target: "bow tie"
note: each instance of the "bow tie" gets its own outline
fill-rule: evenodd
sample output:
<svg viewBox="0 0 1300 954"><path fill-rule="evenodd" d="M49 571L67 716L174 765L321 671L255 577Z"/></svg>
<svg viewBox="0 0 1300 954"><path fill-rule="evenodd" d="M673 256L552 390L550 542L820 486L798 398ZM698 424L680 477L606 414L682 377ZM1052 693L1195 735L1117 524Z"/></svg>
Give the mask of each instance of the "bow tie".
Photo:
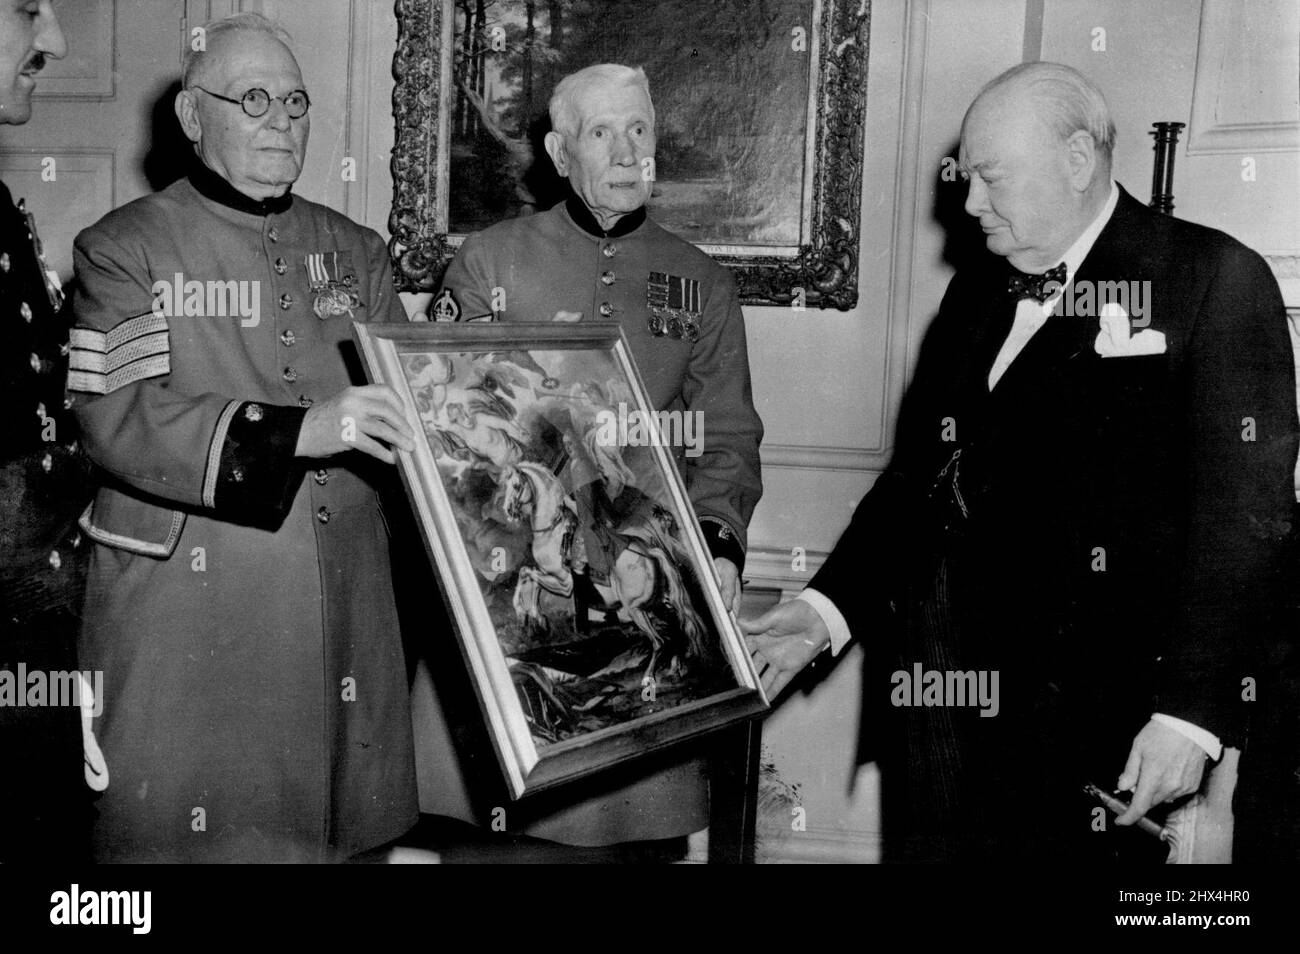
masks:
<svg viewBox="0 0 1300 954"><path fill-rule="evenodd" d="M1042 274L1028 274L1012 268L1008 281L1007 292L1017 301L1026 298L1032 298L1040 304L1064 287L1067 274L1066 264L1062 263Z"/></svg>

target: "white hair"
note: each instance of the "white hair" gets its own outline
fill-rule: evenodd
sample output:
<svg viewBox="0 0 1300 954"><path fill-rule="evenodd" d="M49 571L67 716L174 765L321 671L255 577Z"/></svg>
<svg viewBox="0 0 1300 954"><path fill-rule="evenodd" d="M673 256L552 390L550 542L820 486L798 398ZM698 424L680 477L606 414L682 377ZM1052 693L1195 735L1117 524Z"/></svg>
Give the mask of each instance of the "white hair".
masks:
<svg viewBox="0 0 1300 954"><path fill-rule="evenodd" d="M201 28L203 41L202 49L195 50L192 45L187 47L182 60L181 73L182 88L189 89L194 78L200 71L215 40L225 33L241 31L253 31L267 34L289 47L291 42L290 34L277 23L261 14L249 12L233 15L208 22Z"/></svg>
<svg viewBox="0 0 1300 954"><path fill-rule="evenodd" d="M1095 84L1080 72L1063 64L1042 61L1021 64L1005 71L987 84L974 99L976 103L987 94L1007 85L1024 88L1034 100L1039 118L1063 141L1078 131L1087 132L1093 138L1097 151L1109 166L1116 138L1116 129L1103 94Z"/></svg>
<svg viewBox="0 0 1300 954"><path fill-rule="evenodd" d="M650 123L654 124L655 114L647 77L643 68L639 67L634 68L619 64L605 63L586 67L564 77L557 85L549 102L549 112L553 129L564 137L578 134L580 122L575 100L580 92L594 85L617 85L624 84L637 86L643 90L650 105Z"/></svg>

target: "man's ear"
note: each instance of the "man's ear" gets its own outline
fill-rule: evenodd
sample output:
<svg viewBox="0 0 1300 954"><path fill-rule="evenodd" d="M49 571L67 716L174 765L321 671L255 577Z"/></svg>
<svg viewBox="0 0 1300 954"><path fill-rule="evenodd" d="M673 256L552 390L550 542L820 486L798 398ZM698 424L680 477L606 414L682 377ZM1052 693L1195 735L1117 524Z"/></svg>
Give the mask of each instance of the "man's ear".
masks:
<svg viewBox="0 0 1300 954"><path fill-rule="evenodd" d="M197 111L196 98L193 92L188 90L181 90L177 95L174 101L174 110L183 131L188 139L195 143L199 143L201 136L201 125L198 118Z"/></svg>
<svg viewBox="0 0 1300 954"><path fill-rule="evenodd" d="M544 138L544 146L554 165L558 174L563 177L567 177L567 155L565 150L563 138L558 132L549 131Z"/></svg>
<svg viewBox="0 0 1300 954"><path fill-rule="evenodd" d="M1084 192L1091 184L1097 170L1097 155L1095 142L1091 134L1083 130L1078 130L1067 139L1067 156L1072 184L1077 191Z"/></svg>

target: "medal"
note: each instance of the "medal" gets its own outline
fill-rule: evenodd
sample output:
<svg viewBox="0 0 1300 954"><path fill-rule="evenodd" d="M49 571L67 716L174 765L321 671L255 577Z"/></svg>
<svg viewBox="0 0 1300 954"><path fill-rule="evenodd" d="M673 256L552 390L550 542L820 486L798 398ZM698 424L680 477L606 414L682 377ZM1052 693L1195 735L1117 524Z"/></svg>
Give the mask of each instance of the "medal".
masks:
<svg viewBox="0 0 1300 954"><path fill-rule="evenodd" d="M647 328L654 337L666 336L689 343L698 340L700 333L699 321L702 315L702 296L698 280L670 275L662 272L649 272L646 289L647 305L650 315L647 320Z"/></svg>
<svg viewBox="0 0 1300 954"><path fill-rule="evenodd" d="M338 254L336 250L332 257L334 267L332 276L325 260L325 253L314 253L307 256L305 262L309 277L310 289L313 295L313 311L320 320L346 315L355 317L354 310L362 305L360 299L354 288L355 278L350 274L339 279Z"/></svg>
<svg viewBox="0 0 1300 954"><path fill-rule="evenodd" d="M25 209L25 199L20 199L17 204L18 211L24 215L35 255L43 275L45 290L53 312L57 313L63 305L64 297L60 280L56 272L48 266L43 253L43 245L38 235L34 215ZM4 270L8 270L8 257L6 253L5 257Z"/></svg>

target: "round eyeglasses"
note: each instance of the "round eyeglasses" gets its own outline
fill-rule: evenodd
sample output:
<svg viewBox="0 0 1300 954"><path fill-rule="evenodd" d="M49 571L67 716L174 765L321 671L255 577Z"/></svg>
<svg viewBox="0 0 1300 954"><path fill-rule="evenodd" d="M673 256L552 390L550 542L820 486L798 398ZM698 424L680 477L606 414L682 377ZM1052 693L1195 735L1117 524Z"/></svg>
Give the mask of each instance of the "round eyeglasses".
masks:
<svg viewBox="0 0 1300 954"><path fill-rule="evenodd" d="M265 89L253 88L246 91L241 98L237 99L218 94L197 85L191 88L198 89L217 99L240 106L245 114L252 118L260 118L268 112L272 100L280 100L284 105L289 118L294 119L300 118L306 114L310 106L310 100L306 91L301 89L295 90L282 97L272 97Z"/></svg>

